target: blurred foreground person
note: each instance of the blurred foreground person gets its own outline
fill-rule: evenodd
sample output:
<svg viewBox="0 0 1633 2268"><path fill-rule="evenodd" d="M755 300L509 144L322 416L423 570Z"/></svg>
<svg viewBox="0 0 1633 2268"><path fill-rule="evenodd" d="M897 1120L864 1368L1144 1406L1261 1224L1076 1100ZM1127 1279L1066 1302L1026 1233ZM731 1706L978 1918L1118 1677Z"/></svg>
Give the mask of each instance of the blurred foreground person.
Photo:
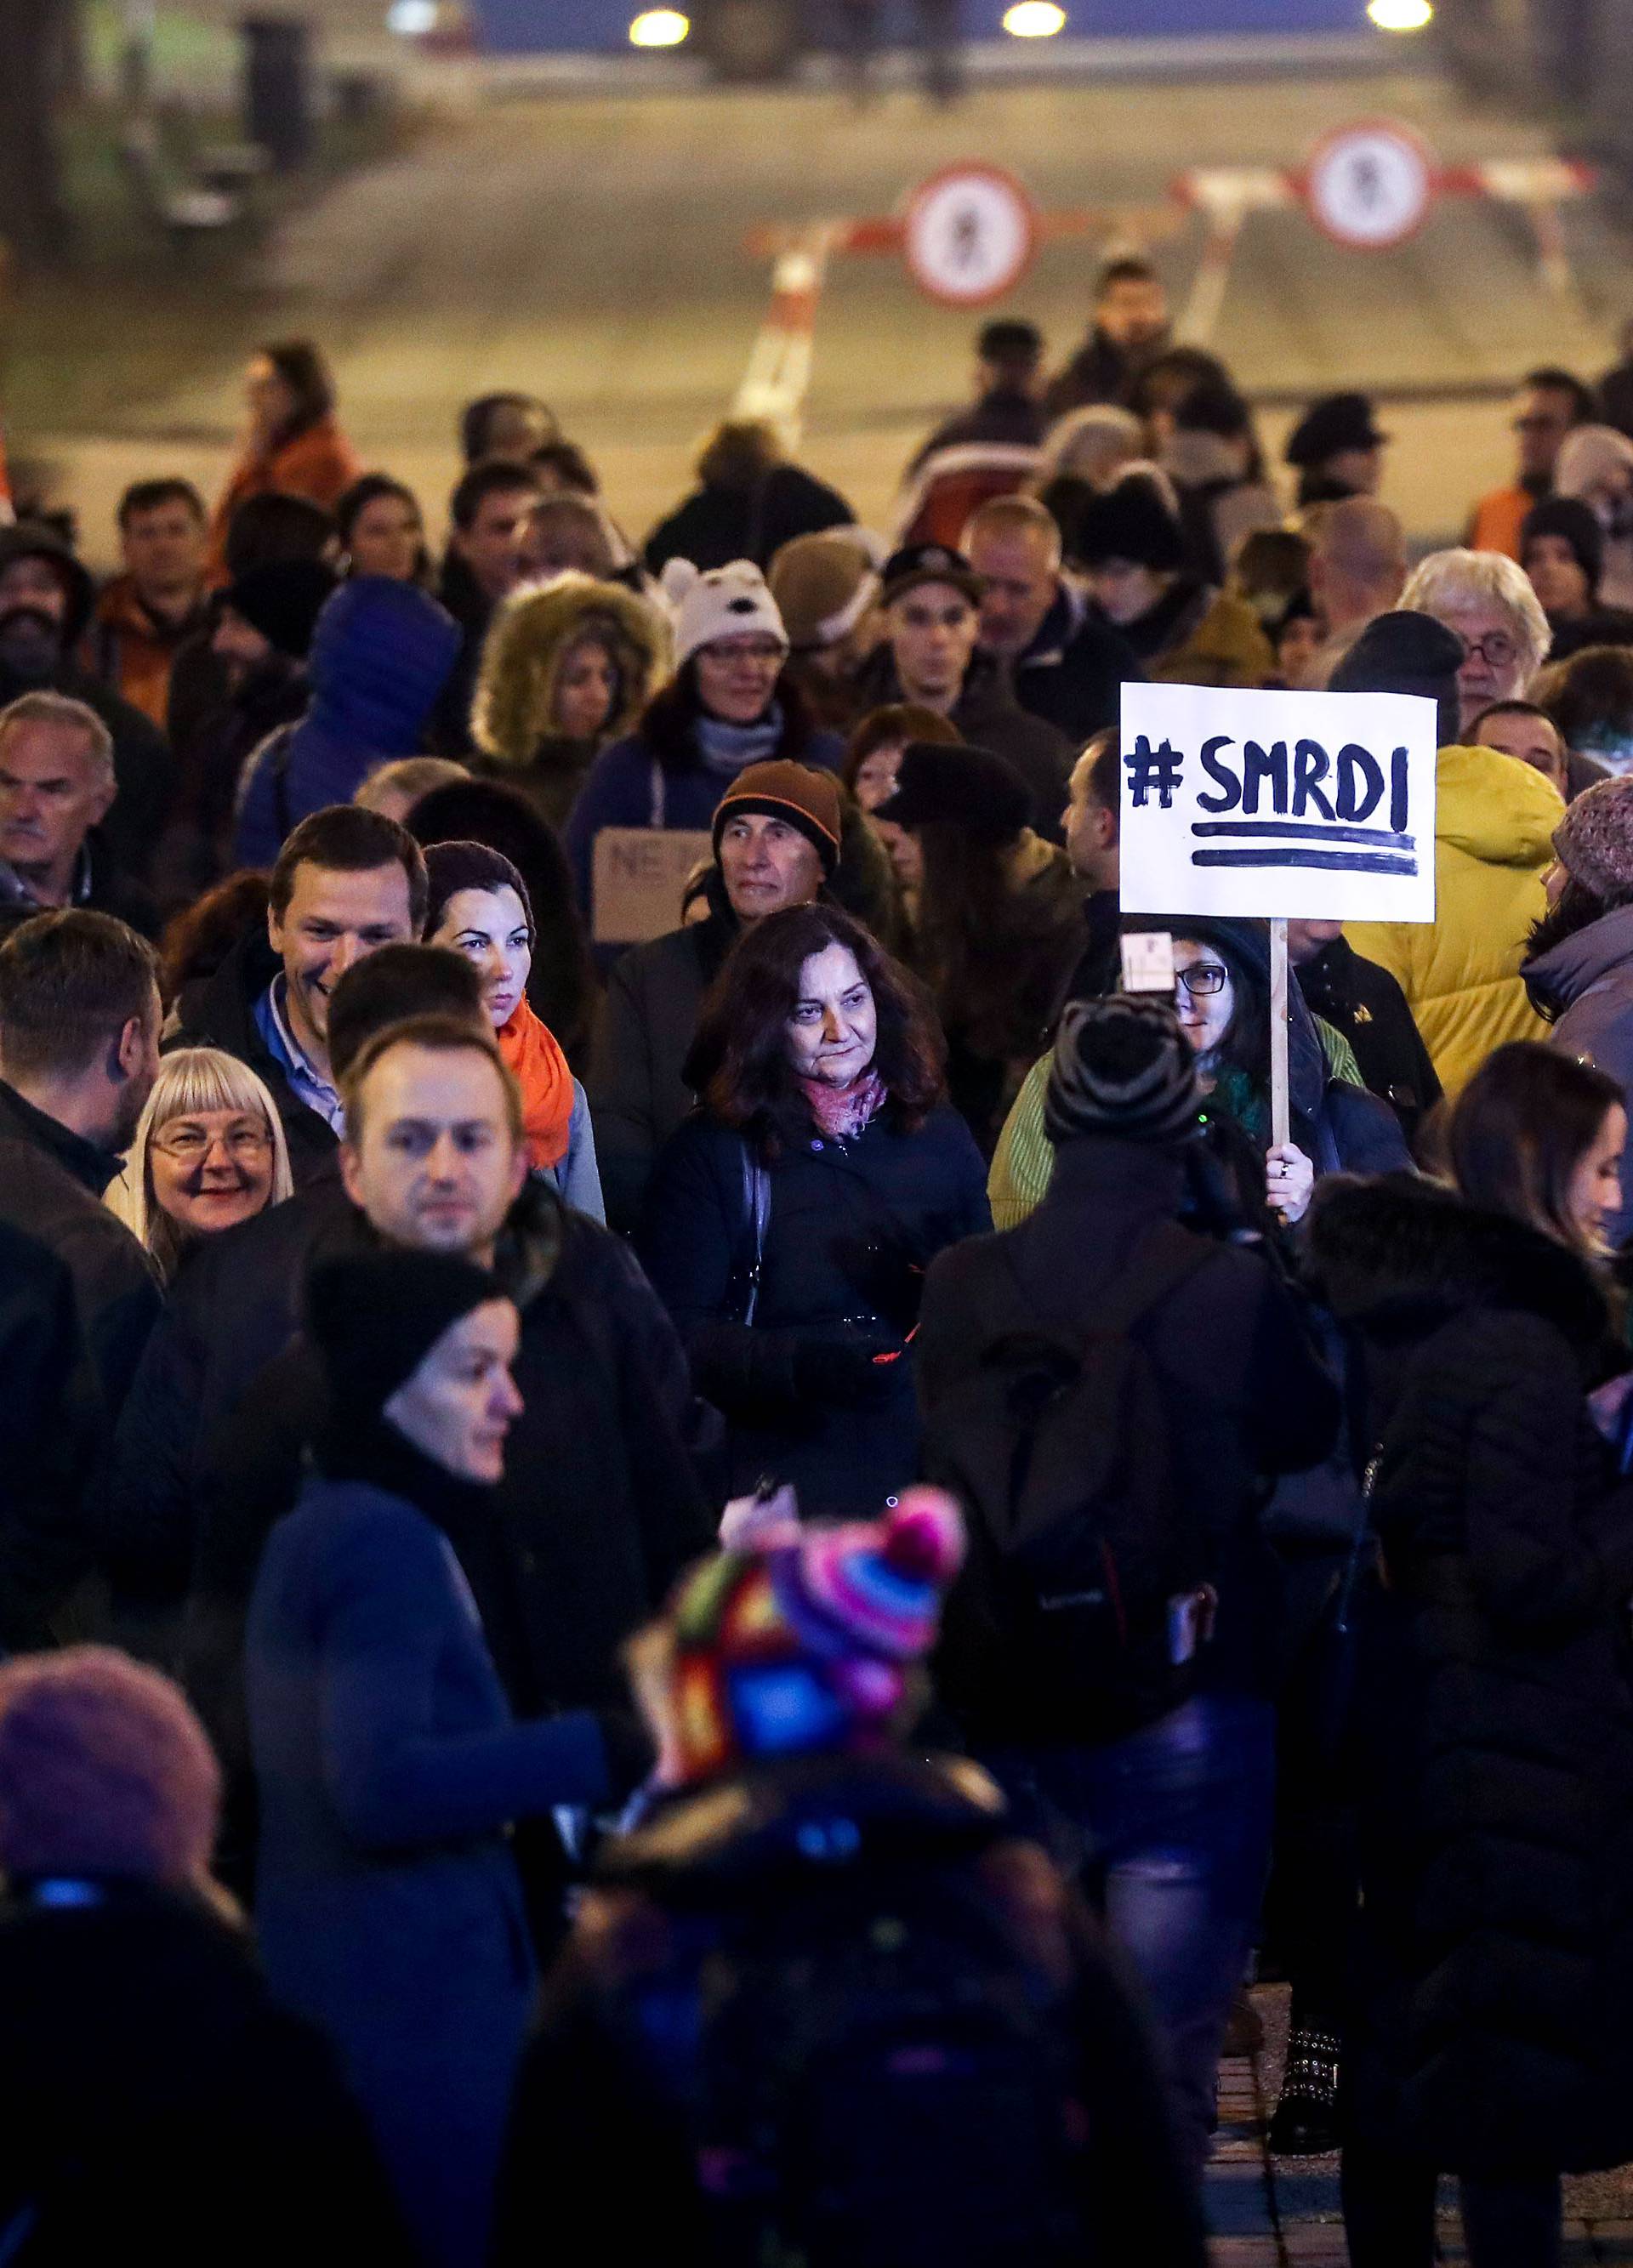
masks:
<svg viewBox="0 0 1633 2268"><path fill-rule="evenodd" d="M1561 2257L1559 2174L1612 2167L1633 2155L1628 2043L1633 2014L1633 1713L1627 1676L1627 1601L1633 1586L1633 1488L1624 1477L1629 1394L1600 1263L1628 1125L1620 1089L1602 1074L1551 1049L1516 1042L1496 1052L1459 1096L1445 1133L1453 1189L1399 1179L1335 1187L1318 1206L1312 1249L1326 1296L1363 1347L1368 1392L1363 1440L1378 1443L1371 1508L1382 1557L1359 1594L1356 1704L1362 1895L1341 2106L1345 2222L1353 2268L1426 2268L1434 2256L1437 2175L1460 2176L1467 2257L1474 2268L1551 2268Z"/></svg>
<svg viewBox="0 0 1633 2268"><path fill-rule="evenodd" d="M750 1489L764 1473L794 1483L812 1515L844 1514L908 1483L919 1469L911 1349L924 1271L936 1251L988 1225L980 1160L967 1129L944 1099L941 1035L923 989L838 909L813 905L768 916L741 937L706 998L685 1076L703 1106L664 1145L648 1188L638 1248L687 1345L698 1390L727 1417L731 1485Z"/></svg>
<svg viewBox="0 0 1633 2268"><path fill-rule="evenodd" d="M635 2268L665 2257L713 2268L796 2257L817 2268L1075 2268L1093 2262L1199 2268L1203 2250L1193 2198L1174 2154L1143 2031L1084 1913L1040 1850L1016 1838L995 1786L971 1764L907 1747L940 1600L960 1556L956 1507L935 1491L912 1489L883 1521L811 1530L773 1506L737 1544L684 1579L664 1617L631 1647L632 1675L661 1749L647 1822L610 1848L547 1993L522 2068L502 2191L498 2259L506 2268L534 2260L546 2228L568 2257Z"/></svg>
<svg viewBox="0 0 1633 2268"><path fill-rule="evenodd" d="M200 1725L172 1683L110 1649L84 1646L11 1662L0 1675L0 2241L8 2258L60 2268L121 2257L161 2259L174 2268L283 2268L296 2257L322 2268L409 2268L413 2257L358 2109L344 2088L329 2046L305 2024L274 2007L237 1914L208 1872L219 1801L219 1773Z"/></svg>
<svg viewBox="0 0 1633 2268"><path fill-rule="evenodd" d="M248 1065L216 1049L184 1049L165 1056L126 1156L122 1172L108 1193L108 1205L142 1242L167 1281L200 1239L235 1226L293 1193L288 1149L275 1105L264 1084Z"/></svg>
<svg viewBox="0 0 1633 2268"><path fill-rule="evenodd" d="M588 1103L554 1035L528 1004L526 990L536 938L527 887L511 861L478 842L434 843L425 854L430 890L425 932L426 942L461 953L475 963L483 980L484 1005L502 1056L521 1089L529 1167L548 1180L567 1204L602 1221L604 1211Z"/></svg>
<svg viewBox="0 0 1633 2268"><path fill-rule="evenodd" d="M972 1516L971 1557L949 1606L937 1682L964 1735L1072 1867L1098 1871L1109 1927L1142 1972L1166 2047L1170 2100L1189 2167L1199 2180L1211 2145L1220 2044L1260 1911L1269 1848L1274 1778L1273 1652L1281 1586L1257 1520L1274 1476L1307 1470L1333 1447L1339 1403L1278 1271L1242 1238L1181 1225L1202 1096L1195 1054L1166 1002L1120 996L1066 1010L1047 1091L1046 1126L1057 1159L1047 1197L1017 1229L967 1242L935 1261L925 1290L917 1366L928 1475L959 1492Z"/></svg>
<svg viewBox="0 0 1633 2268"><path fill-rule="evenodd" d="M495 1523L507 1434L522 1405L511 1373L520 1336L517 1309L489 1273L454 1251L364 1254L321 1264L309 1280L307 1314L325 1396L314 1475L268 1542L250 1609L247 1672L250 1727L262 1801L255 1914L269 1978L280 1999L328 2031L366 2110L416 2238L438 2268L477 2268L486 2259L488 2220L510 2084L527 2020L533 1972L520 1880L502 1831L515 1819L607 1798L613 1790L602 1730L587 1710L521 1724L513 1721L470 1591L454 1556Z"/></svg>

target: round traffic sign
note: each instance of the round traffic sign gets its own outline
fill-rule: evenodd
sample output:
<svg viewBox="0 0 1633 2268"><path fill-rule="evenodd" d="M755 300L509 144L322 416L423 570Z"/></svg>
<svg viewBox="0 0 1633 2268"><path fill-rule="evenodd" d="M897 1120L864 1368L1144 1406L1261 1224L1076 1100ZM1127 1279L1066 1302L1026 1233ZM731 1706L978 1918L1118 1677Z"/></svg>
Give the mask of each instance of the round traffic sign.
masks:
<svg viewBox="0 0 1633 2268"><path fill-rule="evenodd" d="M1433 152L1414 130L1391 120L1356 122L1326 136L1312 152L1304 176L1304 196L1312 218L1333 240L1355 248L1382 250L1401 244L1422 225L1433 200L1437 166Z"/></svg>
<svg viewBox="0 0 1633 2268"><path fill-rule="evenodd" d="M1023 185L1010 173L986 164L968 163L947 167L921 183L911 195L904 221L904 252L909 269L920 289L942 304L965 308L988 304L1009 291L1027 270L1035 254L1038 232L1038 214Z"/></svg>

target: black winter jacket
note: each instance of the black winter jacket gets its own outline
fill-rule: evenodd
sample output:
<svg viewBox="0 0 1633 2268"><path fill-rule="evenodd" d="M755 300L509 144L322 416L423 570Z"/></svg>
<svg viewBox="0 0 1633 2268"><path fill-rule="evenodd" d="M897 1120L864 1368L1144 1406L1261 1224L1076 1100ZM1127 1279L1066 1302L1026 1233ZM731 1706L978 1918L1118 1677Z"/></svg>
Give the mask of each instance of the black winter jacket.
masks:
<svg viewBox="0 0 1633 2268"><path fill-rule="evenodd" d="M1368 1090L1391 1105L1410 1144L1443 1090L1400 984L1390 972L1358 954L1341 936L1296 970L1297 984L1310 1009L1350 1042Z"/></svg>
<svg viewBox="0 0 1633 2268"><path fill-rule="evenodd" d="M638 2268L661 2258L697 2262L717 2256L698 2176L698 2013L710 1962L731 1946L736 1926L803 1896L845 1895L850 1881L944 1885L950 1905L981 1912L1039 2007L1051 2006L1079 2054L1073 2099L1083 2110L1082 2235L1048 2257L1159 2268L1201 2268L1205 2250L1192 2188L1178 2161L1148 2036L1115 1962L1082 1905L1039 1848L1014 1836L994 1784L965 1762L889 1755L863 1762L841 1756L802 1756L683 1795L607 1852L572 1940L545 1989L538 2028L523 2061L500 2199L496 2268L521 2268L536 2259L540 2226L551 2228L565 2258ZM848 2106L828 2095L820 2104L825 2124L841 2121ZM834 1826L843 1824L846 1865L833 1864Z"/></svg>
<svg viewBox="0 0 1633 2268"><path fill-rule="evenodd" d="M274 2006L245 1933L197 1899L132 1882L92 1880L48 1889L13 1883L0 1914L0 2236L17 2238L19 2257L43 2268L72 2268L117 2258L163 2260L172 2268L212 2268L229 2257L240 2268L280 2268L295 2257L317 2268L410 2268L419 2258L402 2225L366 2124L329 2046L313 2029Z"/></svg>
<svg viewBox="0 0 1633 2268"><path fill-rule="evenodd" d="M654 1285L674 1316L690 1355L698 1388L728 1418L729 1481L735 1492L751 1488L764 1474L795 1484L804 1515L864 1517L919 1472L919 1440L910 1353L901 1350L916 1319L924 1270L944 1247L990 1226L983 1165L964 1124L949 1105L938 1106L918 1133L901 1132L888 1105L854 1141L841 1144L811 1132L769 1164L770 1206L757 1313L751 1328L742 1320L753 1242L742 1136L699 1112L674 1134L657 1160L638 1244ZM802 1349L847 1340L866 1340L896 1357L856 1387L826 1394Z"/></svg>
<svg viewBox="0 0 1633 2268"><path fill-rule="evenodd" d="M1252 1248L1220 1244L1135 1327L1168 1409L1176 1484L1204 1516L1220 1600L1216 1638L1204 1656L1204 1676L1214 1684L1267 1690L1281 1599L1280 1567L1256 1524L1275 1476L1306 1470L1327 1455L1338 1433L1339 1397L1282 1278ZM1048 1194L1017 1227L972 1241L935 1262L927 1284L916 1355L928 1474L935 1478L937 1419L956 1406L979 1360L989 1309L1017 1280L1042 1331L1087 1332L1102 1301L1159 1223L1178 1221L1187 1199L1185 1152L1088 1136L1061 1146ZM937 1683L967 1730L985 1740L1035 1734L1012 1719L1013 1696L990 1687L982 1635L991 1624L995 1565L978 1530L944 1620Z"/></svg>
<svg viewBox="0 0 1633 2268"><path fill-rule="evenodd" d="M1351 2130L1459 2173L1501 2179L1618 2165L1633 2154L1633 1701L1628 1601L1633 1591L1633 1485L1619 1480L1584 1400L1613 1355L1600 1294L1575 1256L1533 1230L1424 1184L1395 1180L1324 1192L1313 1219L1312 1256L1336 1309L1361 1336L1372 1374L1371 1418L1381 1448L1372 1502L1384 1576L1363 1593L1357 1697L1363 1895L1349 2081Z"/></svg>
<svg viewBox="0 0 1633 2268"><path fill-rule="evenodd" d="M1014 694L1023 708L1062 733L1075 752L1097 733L1119 723L1121 686L1144 681L1145 672L1119 631L1092 611L1082 590L1061 581L1053 604L1027 648L1012 664ZM1052 827L1056 814L1045 814Z"/></svg>
<svg viewBox="0 0 1633 2268"><path fill-rule="evenodd" d="M48 1643L48 1618L89 1570L94 1556L92 1534L84 1515L83 1491L107 1431L99 1388L85 1354L71 1273L66 1262L34 1237L0 1224L0 1651L31 1650Z"/></svg>

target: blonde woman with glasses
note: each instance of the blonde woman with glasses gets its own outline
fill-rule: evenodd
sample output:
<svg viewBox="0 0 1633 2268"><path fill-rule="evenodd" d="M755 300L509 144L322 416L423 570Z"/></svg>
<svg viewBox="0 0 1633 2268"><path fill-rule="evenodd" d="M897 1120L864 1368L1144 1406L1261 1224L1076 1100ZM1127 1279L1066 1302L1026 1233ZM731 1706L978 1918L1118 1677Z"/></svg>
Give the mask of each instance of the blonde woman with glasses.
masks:
<svg viewBox="0 0 1633 2268"><path fill-rule="evenodd" d="M292 1183L285 1139L273 1100L257 1073L238 1059L218 1049L194 1047L166 1056L118 1179L110 1186L107 1202L151 1253L167 1280L198 1239L235 1226L291 1195Z"/></svg>

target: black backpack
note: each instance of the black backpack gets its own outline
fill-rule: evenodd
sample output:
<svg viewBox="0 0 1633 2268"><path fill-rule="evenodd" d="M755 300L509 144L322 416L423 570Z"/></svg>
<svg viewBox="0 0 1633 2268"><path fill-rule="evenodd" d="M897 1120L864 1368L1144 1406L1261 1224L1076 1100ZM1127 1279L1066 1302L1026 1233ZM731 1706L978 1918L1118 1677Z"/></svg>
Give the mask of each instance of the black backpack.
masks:
<svg viewBox="0 0 1633 2268"><path fill-rule="evenodd" d="M949 1605L937 1666L943 1694L978 1738L1087 1742L1112 1738L1154 1720L1185 1699L1211 1611L1207 1542L1199 1507L1183 1500L1169 1442L1170 1414L1138 1325L1218 1248L1172 1222L1149 1233L1099 1302L1089 1329L1056 1328L1037 1314L1002 1240L1003 1279L983 1301L979 1349L925 1422L927 1476L960 1496L970 1526L970 1556Z"/></svg>
<svg viewBox="0 0 1633 2268"><path fill-rule="evenodd" d="M701 1965L694 2108L698 2184L712 2238L708 2268L1084 2268L1081 2158L1089 2129L1065 1994L1026 1966L969 1862L886 1865L812 1866L809 1880L733 1918ZM837 1819L801 1831L840 1839L853 1823Z"/></svg>

